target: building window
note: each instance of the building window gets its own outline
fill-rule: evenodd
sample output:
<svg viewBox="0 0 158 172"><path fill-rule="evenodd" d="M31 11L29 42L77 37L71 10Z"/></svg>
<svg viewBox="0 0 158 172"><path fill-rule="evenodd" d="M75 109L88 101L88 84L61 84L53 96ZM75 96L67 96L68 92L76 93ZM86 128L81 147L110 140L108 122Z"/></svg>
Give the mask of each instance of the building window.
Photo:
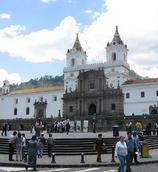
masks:
<svg viewBox="0 0 158 172"><path fill-rule="evenodd" d="M156 91L156 95L158 98L158 91Z"/></svg>
<svg viewBox="0 0 158 172"><path fill-rule="evenodd" d="M14 115L17 115L17 108L14 108Z"/></svg>
<svg viewBox="0 0 158 172"><path fill-rule="evenodd" d="M57 101L57 96L54 96L54 101Z"/></svg>
<svg viewBox="0 0 158 172"><path fill-rule="evenodd" d="M126 93L126 97L127 99L130 98L130 93Z"/></svg>
<svg viewBox="0 0 158 172"><path fill-rule="evenodd" d="M69 108L69 112L73 112L73 106L70 106Z"/></svg>
<svg viewBox="0 0 158 172"><path fill-rule="evenodd" d="M115 61L116 61L116 53L114 51L112 54L112 60Z"/></svg>
<svg viewBox="0 0 158 172"><path fill-rule="evenodd" d="M145 97L145 92L141 92L141 96L142 98Z"/></svg>
<svg viewBox="0 0 158 172"><path fill-rule="evenodd" d="M70 77L73 77L75 75L72 73L71 72Z"/></svg>
<svg viewBox="0 0 158 172"><path fill-rule="evenodd" d="M26 115L29 115L30 113L30 108L28 106L26 109Z"/></svg>
<svg viewBox="0 0 158 172"><path fill-rule="evenodd" d="M116 110L116 108L115 104L111 104L111 110L114 111Z"/></svg>
<svg viewBox="0 0 158 172"><path fill-rule="evenodd" d="M26 99L27 103L30 103L30 98L28 98Z"/></svg>
<svg viewBox="0 0 158 172"><path fill-rule="evenodd" d="M84 64L84 60L82 58L82 64Z"/></svg>
<svg viewBox="0 0 158 172"><path fill-rule="evenodd" d="M18 104L18 98L15 99L15 104Z"/></svg>
<svg viewBox="0 0 158 172"><path fill-rule="evenodd" d="M90 82L89 87L90 89L94 89L94 82Z"/></svg>
<svg viewBox="0 0 158 172"><path fill-rule="evenodd" d="M71 62L71 66L74 66L75 64L75 59L72 59Z"/></svg>
<svg viewBox="0 0 158 172"><path fill-rule="evenodd" d="M124 60L126 60L126 54L124 52Z"/></svg>

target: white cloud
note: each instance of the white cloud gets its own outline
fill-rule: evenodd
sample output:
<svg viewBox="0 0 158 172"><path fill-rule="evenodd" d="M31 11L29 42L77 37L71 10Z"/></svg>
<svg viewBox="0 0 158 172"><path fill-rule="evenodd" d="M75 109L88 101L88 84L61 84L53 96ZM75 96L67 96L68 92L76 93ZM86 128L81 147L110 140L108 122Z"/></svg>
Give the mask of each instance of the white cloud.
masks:
<svg viewBox="0 0 158 172"><path fill-rule="evenodd" d="M98 60L98 62L106 61L106 53L105 49L107 42L111 41L115 30L115 26L118 25L120 34L123 41L128 45L129 51L128 60L131 68L141 75L146 76L148 73L148 76L158 77L158 73L156 64L158 64L158 20L155 19L158 15L158 0L106 0L103 6L102 12L96 14L97 17L92 22L90 25L81 25L82 30L80 34L79 33L79 38L83 47L87 52L89 61ZM69 17L65 17L57 27L50 30L45 29L34 32L28 34L24 34L23 31L25 27L20 25L16 26L10 26L6 28L0 30L0 52L6 52L13 56L20 57L28 61L33 62L40 62L51 61L55 59L65 59L65 53L68 48L72 48L75 38L76 33L80 30L80 26L73 17L67 16ZM92 15L96 13L90 10L85 13Z"/></svg>
<svg viewBox="0 0 158 172"><path fill-rule="evenodd" d="M91 25L86 27L83 31L84 38L87 42L89 48L87 50L89 56L90 56L89 60L95 60L97 56L99 61L106 61L106 53L104 48L107 42L112 40L113 35L115 31L115 26L118 25L120 34L123 41L127 44L129 49L129 53L128 57L131 68L133 69L141 75L146 76L150 72L149 76L158 77L158 68L156 75L156 70L155 63L158 64L158 48L157 50L158 44L158 20L156 20L156 16L158 16L158 1L156 0L106 0L103 10L97 18ZM142 71L137 67L141 64ZM148 68L147 70L146 65Z"/></svg>
<svg viewBox="0 0 158 172"><path fill-rule="evenodd" d="M93 13L92 10L86 10L85 13L88 14L92 14Z"/></svg>
<svg viewBox="0 0 158 172"><path fill-rule="evenodd" d="M90 10L86 10L85 13L91 17L93 19L95 19L100 16L100 13L96 11L95 12L89 9Z"/></svg>
<svg viewBox="0 0 158 172"><path fill-rule="evenodd" d="M55 28L51 30L47 30L45 29L27 34L24 35L23 32L25 29L25 27L19 25L15 26L10 26L1 30L0 31L0 51L9 53L12 56L20 57L30 62L42 62L51 61L55 59L58 59L63 60L65 57L66 50L72 46L72 42L74 41L76 33L78 32L78 26L74 18L72 17L66 17L60 24L60 25Z"/></svg>
<svg viewBox="0 0 158 172"><path fill-rule="evenodd" d="M20 83L21 82L21 78L19 74L17 73L9 73L4 69L0 69L0 77L1 75L0 80L0 86L2 86L3 82L3 81L7 79L10 83L11 84L16 83Z"/></svg>
<svg viewBox="0 0 158 172"><path fill-rule="evenodd" d="M10 19L11 15L12 14L5 13L1 13L0 15L0 19Z"/></svg>
<svg viewBox="0 0 158 172"><path fill-rule="evenodd" d="M45 3L54 2L58 0L41 0L41 2Z"/></svg>

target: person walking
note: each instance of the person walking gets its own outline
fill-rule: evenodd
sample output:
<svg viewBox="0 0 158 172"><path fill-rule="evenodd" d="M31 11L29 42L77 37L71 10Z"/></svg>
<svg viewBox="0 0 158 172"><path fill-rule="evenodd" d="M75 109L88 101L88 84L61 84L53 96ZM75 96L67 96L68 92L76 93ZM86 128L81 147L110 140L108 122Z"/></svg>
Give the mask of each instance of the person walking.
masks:
<svg viewBox="0 0 158 172"><path fill-rule="evenodd" d="M16 138L16 161L18 161L18 158L21 162L22 160L22 141L23 139L20 132L19 132Z"/></svg>
<svg viewBox="0 0 158 172"><path fill-rule="evenodd" d="M41 133L41 135L38 139L38 158L42 158L43 154L44 147L45 143L45 139L46 140L44 136L44 133Z"/></svg>
<svg viewBox="0 0 158 172"><path fill-rule="evenodd" d="M65 128L66 126L66 134L68 135L70 130L70 126L69 119L66 123Z"/></svg>
<svg viewBox="0 0 158 172"><path fill-rule="evenodd" d="M97 157L96 161L98 162L102 162L101 156L103 145L104 147L103 137L102 139L102 134L98 134L98 137L95 142L95 148L97 153Z"/></svg>
<svg viewBox="0 0 158 172"><path fill-rule="evenodd" d="M94 121L92 125L93 129L93 133L96 133L96 125Z"/></svg>
<svg viewBox="0 0 158 172"><path fill-rule="evenodd" d="M127 151L128 153L126 157L126 164L127 168L126 166L126 172L132 172L131 167L130 167L133 160L134 154L135 148L136 150L136 145L133 138L132 137L132 133L130 130L127 134L127 138L125 140L127 147Z"/></svg>
<svg viewBox="0 0 158 172"><path fill-rule="evenodd" d="M4 133L6 137L7 136L7 132L8 124L6 123L4 123L2 127L2 131L1 135L3 136Z"/></svg>
<svg viewBox="0 0 158 172"><path fill-rule="evenodd" d="M125 162L127 154L127 146L125 141L124 140L125 137L124 136L120 136L120 138L118 142L116 143L115 150L115 157L119 159L120 163L118 170L118 172L124 172L125 164Z"/></svg>
<svg viewBox="0 0 158 172"><path fill-rule="evenodd" d="M15 151L16 140L16 136L17 132L15 131L14 131L9 140L9 161L14 161L13 159L14 149Z"/></svg>
<svg viewBox="0 0 158 172"><path fill-rule="evenodd" d="M30 164L31 167L33 167L33 170L36 171L37 155L37 149L38 145L37 144L36 137L34 134L31 139L28 143L28 165L26 165L26 170Z"/></svg>
<svg viewBox="0 0 158 172"><path fill-rule="evenodd" d="M25 151L27 147L27 141L24 133L22 133L22 158L24 161Z"/></svg>
<svg viewBox="0 0 158 172"><path fill-rule="evenodd" d="M35 125L35 133L36 137L40 137L41 132L43 127L42 121L39 119L41 118L39 118Z"/></svg>
<svg viewBox="0 0 158 172"><path fill-rule="evenodd" d="M51 157L52 153L52 148L54 145L54 139L52 138L52 134L50 132L49 137L47 140L48 152L48 157Z"/></svg>

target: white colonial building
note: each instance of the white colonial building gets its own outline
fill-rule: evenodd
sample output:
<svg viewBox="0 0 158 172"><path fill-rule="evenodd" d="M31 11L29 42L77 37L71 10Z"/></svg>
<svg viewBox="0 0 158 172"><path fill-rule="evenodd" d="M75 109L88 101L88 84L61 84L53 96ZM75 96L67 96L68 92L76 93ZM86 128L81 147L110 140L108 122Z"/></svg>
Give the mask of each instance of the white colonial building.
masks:
<svg viewBox="0 0 158 172"><path fill-rule="evenodd" d="M62 104L63 91L63 87L55 87L27 89L23 90L11 91L9 93L9 89L8 84L10 83L6 80L3 85L2 89L2 93L0 96L0 119L5 119L26 118L38 118L42 117L46 118L53 117L57 117L58 115L62 115L63 103Z"/></svg>
<svg viewBox="0 0 158 172"><path fill-rule="evenodd" d="M147 114L151 113L150 112L148 107L158 105L158 79L138 80L131 80L130 71L130 67L127 61L127 55L128 51L127 46L121 39L117 27L113 38L111 42L107 43L106 50L105 63L87 64L87 56L86 51L84 51L81 45L77 34L75 42L72 48L67 50L66 59L66 66L64 69L64 87L39 88L15 91L10 90L9 82L5 80L2 88L2 92L0 96L0 119L27 118L48 117L62 115L63 111L63 101L62 99L65 92L69 93L76 90L78 86L78 77L80 72L94 70L103 70L106 78L106 83L109 87L118 88L120 85L124 94L124 115L130 115L133 113L136 115Z"/></svg>
<svg viewBox="0 0 158 172"><path fill-rule="evenodd" d="M151 109L151 107L158 107L158 78L156 78L154 79L135 80L130 80L125 82L122 86L122 90L124 94L124 114L127 115L132 115L130 114L139 115L145 115L158 113L156 109Z"/></svg>

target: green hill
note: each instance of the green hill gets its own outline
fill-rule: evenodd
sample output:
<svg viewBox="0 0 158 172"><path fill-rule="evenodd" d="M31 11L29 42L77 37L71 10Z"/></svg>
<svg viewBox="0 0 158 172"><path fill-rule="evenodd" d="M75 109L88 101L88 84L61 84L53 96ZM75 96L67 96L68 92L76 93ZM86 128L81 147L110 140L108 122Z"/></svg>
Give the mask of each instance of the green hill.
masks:
<svg viewBox="0 0 158 172"><path fill-rule="evenodd" d="M26 89L31 88L46 87L61 85L65 84L64 83L64 75L59 76L55 76L55 77L49 75L45 75L45 76L38 78L34 79L30 79L28 82L23 82L18 85L19 84L15 84L11 85L11 89L13 90Z"/></svg>

